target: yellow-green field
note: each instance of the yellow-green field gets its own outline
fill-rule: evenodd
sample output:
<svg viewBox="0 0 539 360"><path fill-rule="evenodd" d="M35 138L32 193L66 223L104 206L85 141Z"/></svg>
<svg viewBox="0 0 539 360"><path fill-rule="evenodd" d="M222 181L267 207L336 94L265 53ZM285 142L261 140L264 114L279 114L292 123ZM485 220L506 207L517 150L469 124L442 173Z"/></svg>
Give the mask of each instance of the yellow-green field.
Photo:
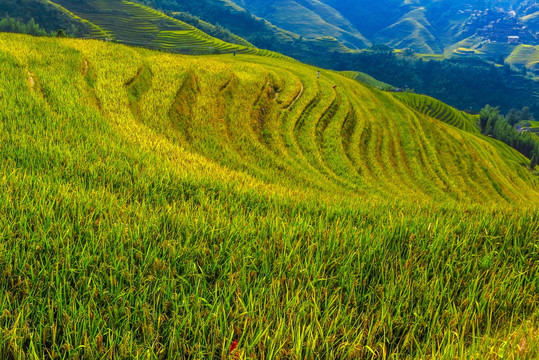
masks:
<svg viewBox="0 0 539 360"><path fill-rule="evenodd" d="M436 359L535 358L539 355L537 318L539 307L539 182L525 157L494 139L480 135L471 125L475 119L425 97L381 92L337 73L313 68L293 61L251 55L189 56L167 54L97 41L42 38L0 34L0 337L0 359ZM230 355L232 341L238 341L236 350Z"/></svg>
<svg viewBox="0 0 539 360"><path fill-rule="evenodd" d="M427 96L410 93L396 93L394 96L421 113L444 122L471 133L479 133L476 124L477 117L457 110L433 98Z"/></svg>
<svg viewBox="0 0 539 360"><path fill-rule="evenodd" d="M539 46L523 45L518 45L511 54L506 60L509 64L525 66L530 69L535 70L539 70Z"/></svg>
<svg viewBox="0 0 539 360"><path fill-rule="evenodd" d="M517 45L504 42L487 42L475 36L473 36L463 40L448 48L445 50L444 54L446 58L480 58L489 60L490 59L497 59L500 55L506 58L510 55L517 46Z"/></svg>

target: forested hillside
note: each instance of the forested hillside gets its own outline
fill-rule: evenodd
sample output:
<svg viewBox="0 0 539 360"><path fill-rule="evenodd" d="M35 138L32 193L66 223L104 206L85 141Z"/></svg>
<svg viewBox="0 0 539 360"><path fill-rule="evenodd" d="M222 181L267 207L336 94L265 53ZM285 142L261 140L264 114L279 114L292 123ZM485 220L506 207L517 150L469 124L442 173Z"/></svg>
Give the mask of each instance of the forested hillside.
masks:
<svg viewBox="0 0 539 360"><path fill-rule="evenodd" d="M81 37L85 37L91 35L91 28L88 23L74 17L58 8L49 2L42 0L28 0L22 1L4 0L0 0L0 19L13 19L18 23L24 25L31 23L37 24L41 29L47 33L56 33L58 29L62 29L70 35ZM0 31L20 32L29 33L35 35L44 35L30 27L26 29L16 29L16 27L9 28L5 27Z"/></svg>

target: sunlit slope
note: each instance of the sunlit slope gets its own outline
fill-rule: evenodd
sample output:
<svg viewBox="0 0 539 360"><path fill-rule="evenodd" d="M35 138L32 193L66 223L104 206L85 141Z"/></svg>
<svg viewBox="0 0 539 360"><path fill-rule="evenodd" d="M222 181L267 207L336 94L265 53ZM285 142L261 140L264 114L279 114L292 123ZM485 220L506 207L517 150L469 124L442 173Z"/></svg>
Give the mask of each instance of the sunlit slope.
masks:
<svg viewBox="0 0 539 360"><path fill-rule="evenodd" d="M405 92L403 93L394 93L395 97L419 112L433 118L444 122L471 133L479 133L476 123L477 121L477 117L457 110L447 105L440 101L428 96Z"/></svg>
<svg viewBox="0 0 539 360"><path fill-rule="evenodd" d="M395 87L386 83L382 82L365 73L354 71L341 71L340 74L347 77L360 81L363 83L381 90L391 90L395 89Z"/></svg>
<svg viewBox="0 0 539 360"><path fill-rule="evenodd" d="M262 53L266 55L283 57L277 54L242 45L231 44L210 36L188 24L168 16L147 6L124 0L55 0L54 2L76 16L88 21L101 29L112 40L131 45L156 49L160 49L183 53L195 54L230 53L235 51L239 53Z"/></svg>
<svg viewBox="0 0 539 360"><path fill-rule="evenodd" d="M319 80L314 68L291 62L251 56L192 57L170 56L96 42L64 41L61 47L72 52L80 83L90 84L81 96L89 103L99 104L93 109L138 145L166 146L171 157L189 153L204 157L210 165L247 175L265 184L274 184L292 189L315 189L332 193L374 197L401 196L410 199L454 199L485 202L509 202L531 199L537 194L535 181L524 167L528 160L506 146L493 146L493 140L478 135L469 118L433 99L421 108L410 99L412 108L394 99L394 95L373 90L336 73L323 71ZM47 97L61 72L34 68L32 58L22 58L22 63L35 77L34 94L45 107L63 108L63 102L72 100L69 88L58 89L66 92L66 96L51 100ZM19 58L25 51L10 49L8 36L3 50ZM31 43L24 43L10 48L28 48L28 56L38 56ZM37 45L46 46L47 40L38 40ZM44 57L50 52L42 48Z"/></svg>
<svg viewBox="0 0 539 360"><path fill-rule="evenodd" d="M535 70L539 70L539 46L523 45L518 45L513 51L506 60L507 63L514 65L524 66L530 69Z"/></svg>
<svg viewBox="0 0 539 360"><path fill-rule="evenodd" d="M336 73L321 71L298 63L250 55L198 57L180 56L96 41L42 38L0 34L0 273L0 359L36 358L193 359L230 358L230 344L236 339L238 358L373 359L382 354L399 358L484 358L492 352L514 354L521 339L509 336L513 331L534 334L520 324L536 320L539 275L537 185L524 157L499 142L457 128L412 109L388 93L380 92Z"/></svg>

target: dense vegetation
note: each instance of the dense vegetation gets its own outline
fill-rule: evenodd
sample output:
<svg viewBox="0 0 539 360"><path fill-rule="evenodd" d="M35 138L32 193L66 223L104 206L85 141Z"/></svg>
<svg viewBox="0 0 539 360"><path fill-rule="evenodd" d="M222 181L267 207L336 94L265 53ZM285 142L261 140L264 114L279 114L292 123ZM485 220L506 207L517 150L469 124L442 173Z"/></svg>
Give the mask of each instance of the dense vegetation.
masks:
<svg viewBox="0 0 539 360"><path fill-rule="evenodd" d="M342 54L334 53L332 57L327 60L327 65L332 64L332 68L339 70L357 69L370 75L381 81L391 84L397 87L413 89L417 92L429 95L458 108L477 112L488 104L496 104L505 114L512 108L530 107L532 113L539 114L539 82L522 76L519 72L511 69L508 65L501 67L478 60L446 60L440 61L434 60L424 61L411 56L402 56L389 51L368 51L358 54Z"/></svg>
<svg viewBox="0 0 539 360"><path fill-rule="evenodd" d="M0 206L0 358L145 358L196 359L219 358L477 358L536 358L539 308L539 185L522 154L468 126L478 120L418 95L385 93L328 70L318 78L316 69L293 61L251 55L194 57L166 54L103 42L0 34ZM238 345L230 357L231 343Z"/></svg>
<svg viewBox="0 0 539 360"><path fill-rule="evenodd" d="M535 121L535 117L534 116L531 112L529 107L523 107L520 111L515 109L511 109L507 115L506 119L508 123L512 126L513 126L522 121Z"/></svg>
<svg viewBox="0 0 539 360"><path fill-rule="evenodd" d="M213 25L204 21L197 17L187 13L179 12L169 12L165 12L167 15L191 25L204 32L205 33L223 41L235 44L253 46L245 40L235 35L229 30L223 27L217 23L216 25Z"/></svg>
<svg viewBox="0 0 539 360"><path fill-rule="evenodd" d="M1 30L0 31L18 32L36 35L43 35L42 31L49 33L55 33L61 28L66 34L79 37L84 37L90 35L90 28L82 21L73 17L59 9L47 1L41 0L25 0L21 1L5 0L0 0L0 19L13 19L7 21L15 21L19 23L16 30ZM36 30L36 25L41 29ZM13 24L9 27L13 29Z"/></svg>
<svg viewBox="0 0 539 360"><path fill-rule="evenodd" d="M41 28L34 20L35 19L30 19L26 24L19 21L9 17L7 17L0 20L0 32L6 32L27 34L35 36L46 36L50 34Z"/></svg>
<svg viewBox="0 0 539 360"><path fill-rule="evenodd" d="M522 132L518 131L510 124L508 122L508 119L513 121L509 116L507 119L499 114L499 109L487 105L480 113L479 125L482 133L486 135L490 135L497 139L502 141L520 152L530 159L539 159L539 137L536 136L528 132ZM536 162L532 161L530 167L535 170Z"/></svg>

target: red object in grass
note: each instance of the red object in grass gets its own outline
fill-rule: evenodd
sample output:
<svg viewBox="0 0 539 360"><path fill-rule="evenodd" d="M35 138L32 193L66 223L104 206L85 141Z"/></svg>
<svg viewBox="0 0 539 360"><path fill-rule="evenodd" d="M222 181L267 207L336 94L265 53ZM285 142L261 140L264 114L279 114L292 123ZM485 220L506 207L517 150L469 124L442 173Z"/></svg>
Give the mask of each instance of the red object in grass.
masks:
<svg viewBox="0 0 539 360"><path fill-rule="evenodd" d="M231 345L230 348L230 353L233 353L235 349L236 349L238 344L238 340L234 340Z"/></svg>

